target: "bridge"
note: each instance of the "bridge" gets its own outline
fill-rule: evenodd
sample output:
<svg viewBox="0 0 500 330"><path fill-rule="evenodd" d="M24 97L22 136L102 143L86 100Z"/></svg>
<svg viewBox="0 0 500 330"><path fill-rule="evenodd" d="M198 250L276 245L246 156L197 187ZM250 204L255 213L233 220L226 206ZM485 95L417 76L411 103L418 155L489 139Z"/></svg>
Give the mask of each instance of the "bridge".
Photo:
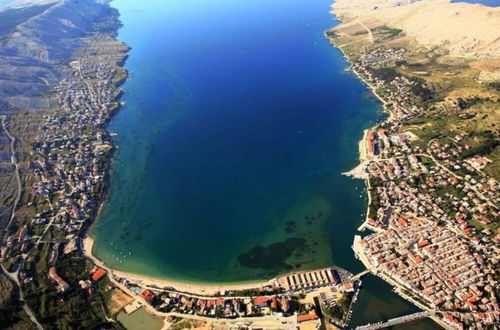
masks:
<svg viewBox="0 0 500 330"><path fill-rule="evenodd" d="M358 280L362 277L368 274L372 271L372 269L368 269L364 271L352 276L349 280L354 281Z"/></svg>
<svg viewBox="0 0 500 330"><path fill-rule="evenodd" d="M381 329L416 320L432 316L433 314L427 311L419 312L399 317L391 319L385 322L380 322L372 324L363 325L356 328L358 330L372 330Z"/></svg>

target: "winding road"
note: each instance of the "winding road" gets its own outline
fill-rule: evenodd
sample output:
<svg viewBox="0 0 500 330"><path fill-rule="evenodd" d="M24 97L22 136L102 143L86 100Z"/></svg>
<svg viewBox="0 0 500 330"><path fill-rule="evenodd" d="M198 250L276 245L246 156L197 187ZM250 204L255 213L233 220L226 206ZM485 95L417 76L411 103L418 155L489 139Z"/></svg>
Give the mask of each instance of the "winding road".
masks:
<svg viewBox="0 0 500 330"><path fill-rule="evenodd" d="M17 184L17 195L12 207L11 216L7 225L4 232L3 239L5 239L8 235L8 229L12 222L15 217L15 213L19 202L21 198L22 190L22 185L19 172L19 167L17 158L15 155L15 147L16 139L9 131L6 124L7 118L6 116L2 116L2 127L8 137L10 141L11 162L15 168L15 176ZM23 308L30 319L34 323L38 329L43 329L42 325L38 321L36 317L25 301L19 279L18 275L18 271L21 267L24 260L24 255L23 258L15 272L11 273L7 271L3 265L1 267L4 274L15 283L19 291L19 299Z"/></svg>
<svg viewBox="0 0 500 330"><path fill-rule="evenodd" d="M7 117L2 115L2 127L10 141L11 162L15 168L14 173L17 185L17 194L13 204L12 209L11 216L7 225L5 229L4 238L8 237L8 229L13 220L15 216L15 211L20 200L22 191L22 185L19 172L19 167L15 153L15 145L16 141L15 137L11 134L7 128L7 123L6 125Z"/></svg>

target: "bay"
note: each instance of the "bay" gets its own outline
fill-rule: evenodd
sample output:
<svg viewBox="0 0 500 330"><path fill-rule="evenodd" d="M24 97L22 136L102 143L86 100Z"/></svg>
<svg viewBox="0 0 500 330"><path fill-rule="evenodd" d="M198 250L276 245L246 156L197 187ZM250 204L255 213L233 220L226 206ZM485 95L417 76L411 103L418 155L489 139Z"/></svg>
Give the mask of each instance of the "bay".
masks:
<svg viewBox="0 0 500 330"><path fill-rule="evenodd" d="M330 45L322 33L334 23L328 12L330 1L209 1L150 1L147 6L130 0L118 0L116 4L124 24L119 37L132 47L126 66L131 76L124 86L124 106L112 120L109 130L118 133L115 143L118 147L112 173L109 199L93 232L96 239L95 253L112 267L153 276L192 281L248 281L268 278L285 271L319 267L334 263L360 268L351 261L352 229L360 223L366 207L362 184L340 175L357 163L357 143L364 129L380 117L379 104L372 99L366 87L345 70L348 66L341 53Z"/></svg>
<svg viewBox="0 0 500 330"><path fill-rule="evenodd" d="M361 82L346 70L349 66L340 51L330 45L322 33L337 23L329 13L330 0L300 0L284 1L178 0L138 2L133 0L117 0L112 3L120 12L123 25L118 37L132 47L126 65L131 77L123 86L125 104L113 118L108 129L117 133L114 142L118 148L113 159L109 195L102 214L91 231L95 239L94 254L113 268L148 276L199 283L244 282L266 279L281 273L336 264L355 273L364 269L354 257L351 248L354 233L363 220L367 202L363 182L350 179L340 174L357 165L358 152L357 145L363 130L381 119L380 106ZM367 277L352 324L361 324L377 319L396 316L418 310L391 292L390 287L377 278Z"/></svg>

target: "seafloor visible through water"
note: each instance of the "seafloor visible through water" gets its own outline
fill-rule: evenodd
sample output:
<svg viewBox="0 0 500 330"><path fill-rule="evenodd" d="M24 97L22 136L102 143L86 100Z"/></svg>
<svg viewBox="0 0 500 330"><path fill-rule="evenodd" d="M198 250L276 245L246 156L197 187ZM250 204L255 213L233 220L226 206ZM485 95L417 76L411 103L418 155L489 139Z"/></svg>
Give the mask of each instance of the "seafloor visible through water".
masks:
<svg viewBox="0 0 500 330"><path fill-rule="evenodd" d="M124 26L118 37L133 47L126 65L131 77L123 87L125 105L113 119L108 130L119 133L115 142L119 148L114 160L109 197L102 216L93 230L96 254L112 267L154 276L185 280L213 282L267 279L281 272L337 264L356 270L362 268L354 259L350 247L355 229L362 221L366 205L363 182L350 179L340 174L356 165L358 154L357 145L363 130L380 118L380 106L371 96L366 87L345 69L349 66L341 53L328 43L322 32L336 23L328 12L329 0L262 1L152 1L146 6L131 0L118 0L115 4L120 11Z"/></svg>
<svg viewBox="0 0 500 330"><path fill-rule="evenodd" d="M328 43L322 32L337 23L329 13L331 0L251 0L247 1L151 0L146 3L133 0L117 0L112 4L120 10L123 25L118 38L133 47L126 65L131 77L123 86L125 105L112 120L108 131L119 133L114 139L118 149L114 157L109 195L102 215L92 230L95 240L94 253L111 267L144 275L193 282L229 282L267 279L279 273L336 264L354 273L364 268L354 257L351 246L356 229L362 222L367 204L363 182L350 179L340 174L357 165L358 143L363 130L381 118L380 107L363 84L347 71L348 64L340 52ZM417 310L390 291L390 287L377 278L367 277L352 322L361 323Z"/></svg>

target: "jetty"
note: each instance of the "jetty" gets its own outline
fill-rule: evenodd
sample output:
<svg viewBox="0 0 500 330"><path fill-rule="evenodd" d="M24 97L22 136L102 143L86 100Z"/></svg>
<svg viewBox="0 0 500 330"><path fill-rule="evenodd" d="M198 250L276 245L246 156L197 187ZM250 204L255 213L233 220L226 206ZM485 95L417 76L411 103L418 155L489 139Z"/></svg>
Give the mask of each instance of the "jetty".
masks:
<svg viewBox="0 0 500 330"><path fill-rule="evenodd" d="M371 324L361 326L355 328L358 330L373 330L386 328L405 323L433 316L432 312L425 311L423 312L419 312L402 316L395 318L389 319L388 321Z"/></svg>

